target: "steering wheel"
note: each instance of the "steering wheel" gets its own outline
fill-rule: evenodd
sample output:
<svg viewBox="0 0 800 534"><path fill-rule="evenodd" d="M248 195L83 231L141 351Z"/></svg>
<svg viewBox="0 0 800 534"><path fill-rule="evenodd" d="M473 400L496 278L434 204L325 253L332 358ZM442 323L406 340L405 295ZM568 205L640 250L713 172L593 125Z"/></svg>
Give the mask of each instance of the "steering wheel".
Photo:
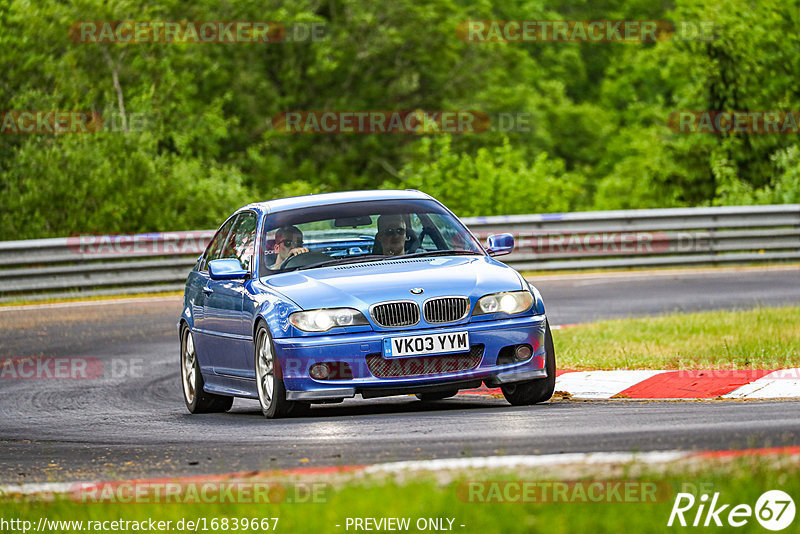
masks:
<svg viewBox="0 0 800 534"><path fill-rule="evenodd" d="M295 255L290 257L283 261L279 268L281 270L309 265L329 260L332 258L328 255L320 252L311 251L309 252Z"/></svg>

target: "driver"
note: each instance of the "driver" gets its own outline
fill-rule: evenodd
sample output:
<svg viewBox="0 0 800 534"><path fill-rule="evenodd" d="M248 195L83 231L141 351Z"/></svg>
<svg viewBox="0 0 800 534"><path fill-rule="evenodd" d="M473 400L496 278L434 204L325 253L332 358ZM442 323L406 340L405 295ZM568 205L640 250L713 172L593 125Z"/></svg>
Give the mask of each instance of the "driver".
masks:
<svg viewBox="0 0 800 534"><path fill-rule="evenodd" d="M380 216L377 221L377 225L378 231L375 237L376 241L379 241L383 254L391 256L401 255L405 253L406 235L406 225L403 217L399 214L385 214Z"/></svg>
<svg viewBox="0 0 800 534"><path fill-rule="evenodd" d="M303 246L303 234L296 226L286 226L278 229L275 234L275 242L273 251L276 255L276 259L271 268L273 270L279 270L281 265L290 257L309 252L308 248Z"/></svg>

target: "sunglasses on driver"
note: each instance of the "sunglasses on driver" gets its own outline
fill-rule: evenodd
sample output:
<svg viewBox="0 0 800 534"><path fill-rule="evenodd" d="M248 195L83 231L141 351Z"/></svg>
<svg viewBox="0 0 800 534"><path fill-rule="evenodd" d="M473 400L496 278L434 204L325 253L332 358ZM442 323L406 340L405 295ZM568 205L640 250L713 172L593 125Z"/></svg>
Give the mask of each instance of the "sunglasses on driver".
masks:
<svg viewBox="0 0 800 534"><path fill-rule="evenodd" d="M406 234L406 228L402 227L399 227L395 228L388 228L384 229L382 233L390 237L392 237L396 235L401 235L405 236Z"/></svg>

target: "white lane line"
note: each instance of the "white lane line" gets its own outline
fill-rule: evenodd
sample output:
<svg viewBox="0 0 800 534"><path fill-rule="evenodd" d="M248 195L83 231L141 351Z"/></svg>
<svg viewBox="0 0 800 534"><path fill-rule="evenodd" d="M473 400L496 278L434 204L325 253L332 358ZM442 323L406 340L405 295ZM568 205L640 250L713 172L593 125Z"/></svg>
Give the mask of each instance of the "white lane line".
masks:
<svg viewBox="0 0 800 534"><path fill-rule="evenodd" d="M471 469L480 469L547 466L576 463L583 464L624 463L637 461L647 463L656 463L673 461L689 456L694 453L679 451L657 451L640 453L624 452L590 453L573 453L538 455L524 455L465 458L454 458L414 461L404 461L369 465L364 469L364 473L376 473L427 470Z"/></svg>
<svg viewBox="0 0 800 534"><path fill-rule="evenodd" d="M592 399L607 399L636 384L658 374L666 372L662 370L613 370L611 371L586 371L565 373L556 378L555 390L568 392L574 397Z"/></svg>
<svg viewBox="0 0 800 534"><path fill-rule="evenodd" d="M746 384L723 396L725 398L749 399L756 398L777 398L796 397L800 396L800 368L789 368L775 371L747 384Z"/></svg>
<svg viewBox="0 0 800 534"><path fill-rule="evenodd" d="M12 484L0 485L0 496L11 495L58 494L70 492L78 483L27 483L23 484Z"/></svg>
<svg viewBox="0 0 800 534"><path fill-rule="evenodd" d="M18 305L0 306L0 312L7 311L30 310L36 310L58 308L63 308L108 305L126 303L143 303L167 301L174 301L178 302L183 298L179 295L173 296L143 297L106 299L87 301L74 301L55 303L28 305Z"/></svg>

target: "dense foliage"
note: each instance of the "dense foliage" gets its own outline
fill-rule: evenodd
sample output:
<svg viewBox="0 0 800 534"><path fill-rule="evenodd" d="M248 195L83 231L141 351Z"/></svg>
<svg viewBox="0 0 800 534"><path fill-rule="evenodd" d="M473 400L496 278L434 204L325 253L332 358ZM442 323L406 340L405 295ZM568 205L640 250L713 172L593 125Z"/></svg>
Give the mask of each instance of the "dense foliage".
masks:
<svg viewBox="0 0 800 534"><path fill-rule="evenodd" d="M385 187L415 187L439 197L459 215L475 215L800 201L800 143L796 134L679 134L667 127L670 114L677 110L800 110L800 2L796 0L581 0L477 2L445 0L373 2L364 0L184 2L178 0L114 1L0 0L0 110L89 110L130 121L127 133L120 127L87 134L0 134L0 240L84 233L134 232L212 227L235 208L249 201L314 192ZM533 118L531 131L454 134L288 134L271 127L270 118L285 110L416 110L420 109L527 113ZM325 40L263 44L253 43L82 43L69 39L69 25L84 20L245 21L317 22L326 28ZM662 39L657 42L574 42L479 43L462 41L456 31L461 21L496 19L713 21L713 39ZM132 126L136 115L147 118L142 128Z"/></svg>

